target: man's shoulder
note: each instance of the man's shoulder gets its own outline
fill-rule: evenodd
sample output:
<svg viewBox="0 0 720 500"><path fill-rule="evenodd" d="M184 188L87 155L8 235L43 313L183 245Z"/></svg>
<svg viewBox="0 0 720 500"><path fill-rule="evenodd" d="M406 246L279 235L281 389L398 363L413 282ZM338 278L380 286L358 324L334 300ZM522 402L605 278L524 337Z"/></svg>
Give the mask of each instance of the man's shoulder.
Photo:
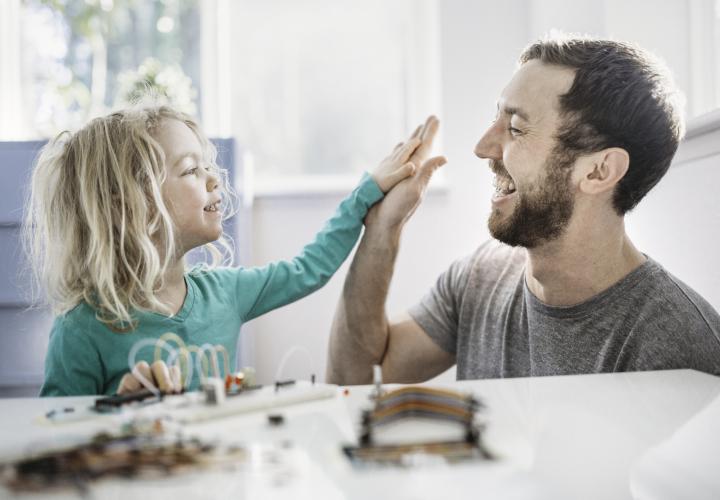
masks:
<svg viewBox="0 0 720 500"><path fill-rule="evenodd" d="M657 262L650 260L650 271L635 294L639 297L635 301L638 315L650 327L644 329L646 334L661 342L677 342L709 345L716 349L720 349L720 316L714 307L703 297L691 287L668 271Z"/></svg>
<svg viewBox="0 0 720 500"><path fill-rule="evenodd" d="M647 300L659 310L666 310L671 313L686 312L694 316L699 320L709 323L716 327L720 327L720 316L713 306L693 288L671 273L656 261L649 259L650 271L644 283L644 291L647 295Z"/></svg>

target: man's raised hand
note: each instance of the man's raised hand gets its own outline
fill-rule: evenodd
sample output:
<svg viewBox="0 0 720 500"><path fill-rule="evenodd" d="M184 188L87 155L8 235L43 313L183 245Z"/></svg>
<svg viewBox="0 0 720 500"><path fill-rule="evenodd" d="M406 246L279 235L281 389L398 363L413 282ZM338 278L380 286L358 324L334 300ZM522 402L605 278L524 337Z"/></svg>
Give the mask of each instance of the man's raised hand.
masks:
<svg viewBox="0 0 720 500"><path fill-rule="evenodd" d="M379 223L388 228L400 228L409 219L421 202L429 181L436 170L447 162L445 156L428 157L432 149L432 145L439 126L439 120L434 116L430 116L423 125L418 127L407 142L396 145L396 151L402 151L403 158L407 151L413 149L404 161L413 165L414 174L403 177L381 202L372 208L366 220L369 224Z"/></svg>

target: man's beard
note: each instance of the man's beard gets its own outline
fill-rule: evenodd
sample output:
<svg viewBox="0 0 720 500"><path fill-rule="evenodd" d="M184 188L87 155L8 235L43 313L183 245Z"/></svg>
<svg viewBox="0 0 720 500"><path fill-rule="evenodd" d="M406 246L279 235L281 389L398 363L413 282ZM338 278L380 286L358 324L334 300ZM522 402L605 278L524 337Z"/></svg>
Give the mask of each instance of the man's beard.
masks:
<svg viewBox="0 0 720 500"><path fill-rule="evenodd" d="M491 235L496 239L508 245L533 248L559 237L567 226L572 215L574 206L574 197L569 184L575 157L563 152L553 151L542 166L546 176L535 185L521 193L519 189L516 191L517 205L512 213L504 218L500 211L494 209L489 218L488 225ZM502 174L506 171L502 162L490 160L492 171Z"/></svg>

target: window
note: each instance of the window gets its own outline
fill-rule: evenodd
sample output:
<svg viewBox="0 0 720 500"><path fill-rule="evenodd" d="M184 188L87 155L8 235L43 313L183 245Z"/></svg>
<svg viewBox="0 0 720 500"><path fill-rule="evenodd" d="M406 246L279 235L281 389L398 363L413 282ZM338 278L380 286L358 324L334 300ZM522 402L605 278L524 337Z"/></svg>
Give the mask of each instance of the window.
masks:
<svg viewBox="0 0 720 500"><path fill-rule="evenodd" d="M279 192L342 188L355 181L360 172L373 167L412 126L430 113L439 113L436 4L432 1L400 0L389 2L385 0L308 0L301 2L286 0L239 0L231 3L232 35L229 65L232 84L232 129L240 144L247 146L254 157L256 186L259 193Z"/></svg>
<svg viewBox="0 0 720 500"><path fill-rule="evenodd" d="M0 71L6 75L0 83L0 90L6 93L5 102L12 106L14 123L2 122L2 139L51 137L61 130L78 127L94 116L105 113L115 106L131 101L141 80L149 80L155 88L166 94L175 105L192 114L197 112L196 102L200 88L199 11L198 0L167 0L152 2L125 0L9 0L0 6L3 28L0 41L5 49L0 58ZM17 124L19 116L24 123Z"/></svg>
<svg viewBox="0 0 720 500"><path fill-rule="evenodd" d="M688 118L692 119L720 108L720 0L701 0L688 3L690 17L689 44L690 57L689 59L691 88L687 89L689 96Z"/></svg>
<svg viewBox="0 0 720 500"><path fill-rule="evenodd" d="M362 171L373 167L417 123L431 113L441 114L437 0L302 0L153 0L2 0L0 8L0 109L10 111L0 114L0 140L49 138L61 130L78 128L90 118L106 112L129 99L136 84L148 77L171 94L172 102L197 115L209 136L235 137L241 148L253 156L255 190L260 193L348 188Z"/></svg>
<svg viewBox="0 0 720 500"><path fill-rule="evenodd" d="M685 139L679 149L674 161L675 165L688 163L720 154L720 79L720 0L696 0L688 3L690 16L689 23L689 49L690 87L688 91L688 119Z"/></svg>

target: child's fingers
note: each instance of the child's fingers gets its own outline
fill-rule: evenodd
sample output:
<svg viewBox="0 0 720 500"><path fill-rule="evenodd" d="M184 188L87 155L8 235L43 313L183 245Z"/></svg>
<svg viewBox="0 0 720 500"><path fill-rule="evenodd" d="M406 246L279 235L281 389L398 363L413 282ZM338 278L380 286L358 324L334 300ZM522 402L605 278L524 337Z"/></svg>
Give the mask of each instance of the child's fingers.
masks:
<svg viewBox="0 0 720 500"><path fill-rule="evenodd" d="M151 367L152 369L152 373L155 379L156 384L162 393L168 393L172 391L173 386L171 380L169 371L167 366L164 361L158 360L153 363Z"/></svg>
<svg viewBox="0 0 720 500"><path fill-rule="evenodd" d="M173 391L178 393L182 391L183 387L181 371L179 366L176 364L169 367L170 377L173 387Z"/></svg>
<svg viewBox="0 0 720 500"><path fill-rule="evenodd" d="M119 394L127 394L136 392L142 389L142 385L138 379L130 373L126 373L121 380L117 392Z"/></svg>
<svg viewBox="0 0 720 500"><path fill-rule="evenodd" d="M421 143L420 138L412 138L395 151L393 156L395 160L401 163L406 163L408 159L418 147Z"/></svg>
<svg viewBox="0 0 720 500"><path fill-rule="evenodd" d="M415 165L410 162L405 164L399 168L391 174L387 176L386 181L387 191L403 180L413 175L415 171Z"/></svg>
<svg viewBox="0 0 720 500"><path fill-rule="evenodd" d="M132 373L139 383L145 388L147 383L152 386L156 386L152 372L152 371L149 365L146 361L140 361L132 368Z"/></svg>

